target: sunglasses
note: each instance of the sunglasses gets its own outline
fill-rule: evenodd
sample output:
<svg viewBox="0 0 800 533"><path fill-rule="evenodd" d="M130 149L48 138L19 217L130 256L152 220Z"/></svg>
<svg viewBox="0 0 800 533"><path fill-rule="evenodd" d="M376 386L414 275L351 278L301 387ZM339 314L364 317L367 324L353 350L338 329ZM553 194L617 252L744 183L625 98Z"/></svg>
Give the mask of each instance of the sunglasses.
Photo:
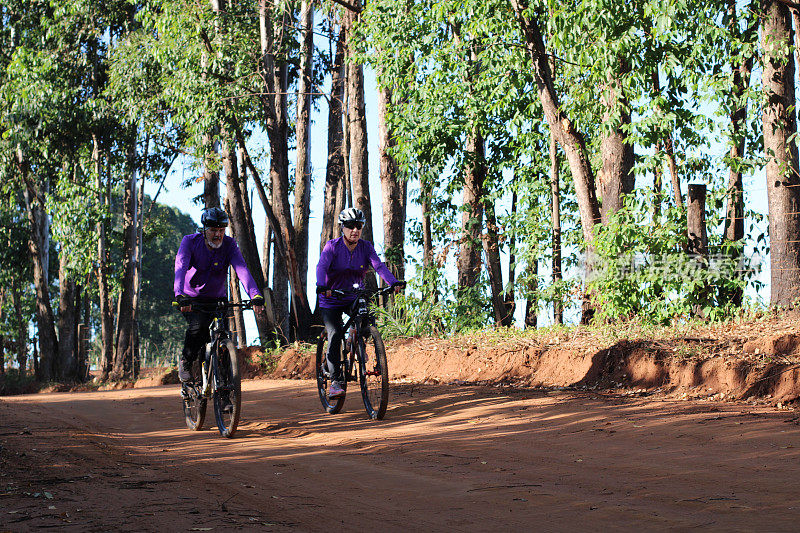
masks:
<svg viewBox="0 0 800 533"><path fill-rule="evenodd" d="M355 222L350 221L343 223L343 226L348 229L356 229L361 230L363 226L363 223L359 222Z"/></svg>

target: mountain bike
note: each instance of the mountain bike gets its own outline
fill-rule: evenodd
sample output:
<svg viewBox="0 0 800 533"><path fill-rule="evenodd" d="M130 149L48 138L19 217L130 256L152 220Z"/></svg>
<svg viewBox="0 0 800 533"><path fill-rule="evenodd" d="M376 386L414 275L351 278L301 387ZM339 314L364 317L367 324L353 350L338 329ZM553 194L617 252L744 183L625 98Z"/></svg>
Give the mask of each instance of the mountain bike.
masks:
<svg viewBox="0 0 800 533"><path fill-rule="evenodd" d="M316 356L316 377L318 393L323 407L329 414L336 414L342 409L345 400L348 382L359 381L364 406L369 417L375 421L384 418L388 404L389 382L385 347L380 333L375 324L375 317L369 305L372 300L394 291L394 287L387 287L376 291L357 288L348 291L330 290L335 296L342 297L355 294L356 298L347 312L350 318L344 326L345 336L342 343L342 354L341 358L344 394L334 399L328 398L328 387L331 376L327 368L325 357L328 342L327 332L323 331L318 338Z"/></svg>
<svg viewBox="0 0 800 533"><path fill-rule="evenodd" d="M228 311L233 308L252 309L252 303L249 301L238 304L228 302L208 303L200 303L189 300L192 310L212 314L213 318L209 327L211 341L205 345L203 357L198 357L192 364L192 380L182 383L181 392L186 425L190 430L199 431L203 428L208 400L212 399L217 427L223 437L230 438L234 436L240 419L241 401L241 382L238 353L230 335L228 324Z"/></svg>

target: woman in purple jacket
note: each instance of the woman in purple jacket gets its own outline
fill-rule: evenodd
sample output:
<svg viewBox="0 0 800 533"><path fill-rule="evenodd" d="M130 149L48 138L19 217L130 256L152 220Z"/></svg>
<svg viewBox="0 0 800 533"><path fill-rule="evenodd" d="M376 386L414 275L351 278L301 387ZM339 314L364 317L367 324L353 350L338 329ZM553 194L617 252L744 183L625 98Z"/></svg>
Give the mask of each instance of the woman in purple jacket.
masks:
<svg viewBox="0 0 800 533"><path fill-rule="evenodd" d="M331 374L331 383L328 396L332 399L339 397L344 393L341 369L341 344L344 335L342 319L343 312L347 311L355 296L335 297L330 289L345 290L352 290L354 284L361 286L370 264L384 281L394 287L398 293L406 283L397 280L386 266L378 257L371 242L360 239L365 220L363 212L352 207L341 212L338 219L341 226L342 236L327 242L322 251L316 270L320 314L327 331L329 341L326 359L328 370Z"/></svg>
<svg viewBox="0 0 800 533"><path fill-rule="evenodd" d="M207 208L201 216L202 232L184 236L175 259L174 293L176 301L188 324L183 350L179 361L178 372L180 381L187 381L191 379L190 366L209 339L209 326L212 320L212 314L192 310L191 301L199 303L214 303L220 301L227 301L227 273L229 265L233 267L252 301L254 310L258 315L263 312L264 300L244 261L241 252L233 238L224 234L228 223L228 215L221 208Z"/></svg>

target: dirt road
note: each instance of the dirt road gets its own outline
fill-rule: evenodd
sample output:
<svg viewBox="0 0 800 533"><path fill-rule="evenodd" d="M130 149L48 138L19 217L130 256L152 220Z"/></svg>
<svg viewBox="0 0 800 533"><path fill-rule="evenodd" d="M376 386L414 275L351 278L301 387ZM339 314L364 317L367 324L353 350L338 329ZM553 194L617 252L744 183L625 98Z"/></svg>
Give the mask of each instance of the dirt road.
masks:
<svg viewBox="0 0 800 533"><path fill-rule="evenodd" d="M394 385L387 420L372 423L366 419L358 396L351 394L341 415L323 415L310 381L245 381L242 423L236 439L224 440L213 428L196 434L183 426L177 386L104 392L47 394L0 398L0 531L24 531L51 528L68 531L219 531L225 528L259 531L355 531L428 531L689 530L796 531L800 510L800 430L796 413L742 404L676 401L663 398L632 398L567 391L515 390L477 387Z"/></svg>

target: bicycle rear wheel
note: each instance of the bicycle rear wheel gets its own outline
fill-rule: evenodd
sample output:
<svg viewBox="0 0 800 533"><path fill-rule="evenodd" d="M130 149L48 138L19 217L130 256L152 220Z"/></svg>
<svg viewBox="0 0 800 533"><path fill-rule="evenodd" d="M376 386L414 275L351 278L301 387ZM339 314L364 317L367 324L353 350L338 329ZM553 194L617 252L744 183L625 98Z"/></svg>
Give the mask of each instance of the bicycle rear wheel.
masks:
<svg viewBox="0 0 800 533"><path fill-rule="evenodd" d="M374 420L379 420L384 417L388 405L389 383L385 347L379 331L375 326L369 326L364 337L358 341L358 355L359 373L362 396L365 408L369 417Z"/></svg>
<svg viewBox="0 0 800 533"><path fill-rule="evenodd" d="M325 356L327 349L327 335L323 332L319 337L317 344L316 359L316 374L317 388L320 400L325 411L330 414L336 414L342 409L345 399L345 395L341 395L340 397L333 399L328 398L329 377L326 368L326 360ZM341 384L346 391L347 382L345 381Z"/></svg>
<svg viewBox="0 0 800 533"><path fill-rule="evenodd" d="M191 370L194 378L192 382L188 382L182 385L183 407L185 421L188 428L193 431L200 431L203 426L205 418L207 404L207 400L202 395L202 367L199 358L192 365Z"/></svg>
<svg viewBox="0 0 800 533"><path fill-rule="evenodd" d="M219 344L215 360L217 367L214 373L215 384L213 398L215 417L220 434L227 438L232 438L236 432L240 418L241 402L241 379L239 369L238 353L232 341L226 340Z"/></svg>

